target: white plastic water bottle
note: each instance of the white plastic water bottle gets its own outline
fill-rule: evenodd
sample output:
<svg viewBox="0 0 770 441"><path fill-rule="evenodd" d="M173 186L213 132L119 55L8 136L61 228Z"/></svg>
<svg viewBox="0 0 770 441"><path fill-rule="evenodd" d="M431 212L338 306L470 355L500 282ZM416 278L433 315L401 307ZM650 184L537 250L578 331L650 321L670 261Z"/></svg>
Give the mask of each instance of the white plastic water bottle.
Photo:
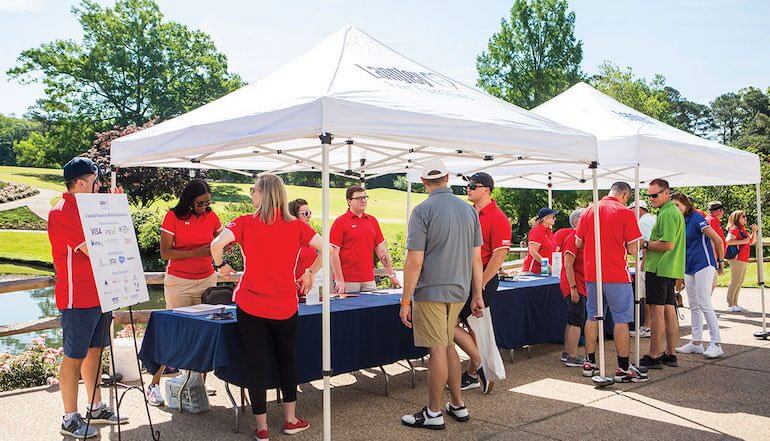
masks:
<svg viewBox="0 0 770 441"><path fill-rule="evenodd" d="M546 278L549 274L549 268L548 264L549 262L547 258L541 258L541 271L540 275Z"/></svg>

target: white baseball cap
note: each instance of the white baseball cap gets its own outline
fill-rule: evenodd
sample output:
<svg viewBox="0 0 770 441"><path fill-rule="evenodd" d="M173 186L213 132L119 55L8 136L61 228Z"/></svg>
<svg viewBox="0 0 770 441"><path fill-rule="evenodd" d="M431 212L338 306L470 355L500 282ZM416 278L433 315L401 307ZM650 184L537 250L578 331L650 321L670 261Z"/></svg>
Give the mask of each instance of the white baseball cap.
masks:
<svg viewBox="0 0 770 441"><path fill-rule="evenodd" d="M431 180L441 178L448 175L449 173L443 161L439 159L430 159L422 164L421 178Z"/></svg>
<svg viewBox="0 0 770 441"><path fill-rule="evenodd" d="M646 201L642 199L640 199L639 202L639 207L648 210L648 207ZM635 210L635 202L632 202L632 203L628 205L628 208L633 210L634 208Z"/></svg>

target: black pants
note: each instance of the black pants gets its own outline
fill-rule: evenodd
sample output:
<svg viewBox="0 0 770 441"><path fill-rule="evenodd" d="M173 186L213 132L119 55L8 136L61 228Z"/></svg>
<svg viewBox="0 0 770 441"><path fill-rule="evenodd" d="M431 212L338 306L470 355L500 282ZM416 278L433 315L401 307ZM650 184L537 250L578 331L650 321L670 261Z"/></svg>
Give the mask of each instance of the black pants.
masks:
<svg viewBox="0 0 770 441"><path fill-rule="evenodd" d="M266 413L266 389L270 387L268 374L271 370L266 364L266 360L276 360L279 382L284 402L296 402L297 381L296 364L296 339L298 319L297 314L285 320L273 320L252 316L238 307L237 313L238 325L243 343L247 362L253 375L248 387L253 414L257 415Z"/></svg>

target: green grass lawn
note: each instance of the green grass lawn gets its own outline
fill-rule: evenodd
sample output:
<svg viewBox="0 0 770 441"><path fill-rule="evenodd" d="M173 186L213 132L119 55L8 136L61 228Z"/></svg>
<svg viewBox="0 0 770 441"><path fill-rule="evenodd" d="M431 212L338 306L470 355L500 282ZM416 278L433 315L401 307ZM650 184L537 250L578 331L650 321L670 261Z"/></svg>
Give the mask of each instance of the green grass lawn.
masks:
<svg viewBox="0 0 770 441"><path fill-rule="evenodd" d="M0 274L26 275L31 276L45 276L52 275L55 273L53 271L40 269L36 267L19 264L0 264Z"/></svg>
<svg viewBox="0 0 770 441"><path fill-rule="evenodd" d="M757 278L757 270L758 268L756 263L752 262L747 266L746 273L742 287L750 287L754 288L758 287ZM723 275L718 276L718 286L723 287L729 286L730 278L730 272L728 267ZM765 261L763 268L763 272L764 280L767 281L770 276L770 262Z"/></svg>
<svg viewBox="0 0 770 441"><path fill-rule="evenodd" d="M47 226L47 222L34 213L26 206L22 206L14 209L0 211L0 229L38 230L46 230Z"/></svg>
<svg viewBox="0 0 770 441"><path fill-rule="evenodd" d="M10 182L25 184L40 188L60 191L64 191L65 187L63 182L62 171L58 169L34 168L28 167L0 166L0 180Z"/></svg>
<svg viewBox="0 0 770 441"><path fill-rule="evenodd" d="M25 232L0 232L0 258L21 262L26 261L31 261L52 263L51 249L47 234L43 233Z"/></svg>

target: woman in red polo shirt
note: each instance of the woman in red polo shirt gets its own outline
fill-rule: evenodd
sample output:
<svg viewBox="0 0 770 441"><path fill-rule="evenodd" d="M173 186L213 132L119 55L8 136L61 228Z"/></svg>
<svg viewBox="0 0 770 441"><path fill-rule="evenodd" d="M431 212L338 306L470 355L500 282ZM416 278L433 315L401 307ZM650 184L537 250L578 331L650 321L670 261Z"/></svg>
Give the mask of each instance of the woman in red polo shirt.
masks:
<svg viewBox="0 0 770 441"><path fill-rule="evenodd" d="M234 240L239 244L244 256L244 273L234 293L237 309L237 319L249 370L254 375L250 382L249 393L257 426L254 436L258 440L268 440L266 410L267 368L264 361L273 354L278 364L277 369L283 399L284 421L283 432L289 435L308 429L310 423L295 416L297 380L295 360L298 317L298 307L294 273L297 256L303 246L311 246L320 252L322 245L321 238L308 224L295 219L288 211L286 191L283 182L278 176L267 174L258 178L251 191L255 213L238 217L210 244L215 266L221 274L230 274L234 271L223 259L223 248ZM313 274L322 266L318 257L315 262L300 278L299 282L303 295L311 288Z"/></svg>
<svg viewBox="0 0 770 441"><path fill-rule="evenodd" d="M308 270L315 261L318 255L317 250L311 246L302 246L298 254L294 273L297 280ZM312 214L308 203L305 199L299 198L289 202L288 207L290 214L299 220L309 225ZM302 295L299 285L297 291L298 295Z"/></svg>
<svg viewBox="0 0 770 441"><path fill-rule="evenodd" d="M533 219L533 226L528 235L528 253L523 263L522 270L525 273L535 274L539 275L541 272L541 259L544 258L550 262L552 253L555 252L557 247L554 239L552 230L555 222L557 211L549 208L541 208L538 212L537 216Z"/></svg>
<svg viewBox="0 0 770 441"><path fill-rule="evenodd" d="M738 305L738 298L749 260L751 246L755 244L756 240L757 225L751 225L751 232L747 231L747 216L743 210L735 210L729 216L727 225L728 229L726 240L727 249L726 256L730 265L730 272L731 278L727 293L728 309L731 312L745 312L746 308ZM737 247L737 254L734 253L734 247Z"/></svg>
<svg viewBox="0 0 770 441"><path fill-rule="evenodd" d="M200 304L202 295L206 289L217 285L217 275L212 267L209 247L211 240L221 232L222 226L218 216L210 209L211 193L209 185L204 180L196 179L187 184L179 198L177 205L167 212L161 226L161 234L160 252L161 258L168 261L164 283L164 293L166 309L170 309ZM162 406L164 402L159 383L165 366L161 366L154 376L146 392L149 405ZM211 395L214 390L206 388Z"/></svg>

